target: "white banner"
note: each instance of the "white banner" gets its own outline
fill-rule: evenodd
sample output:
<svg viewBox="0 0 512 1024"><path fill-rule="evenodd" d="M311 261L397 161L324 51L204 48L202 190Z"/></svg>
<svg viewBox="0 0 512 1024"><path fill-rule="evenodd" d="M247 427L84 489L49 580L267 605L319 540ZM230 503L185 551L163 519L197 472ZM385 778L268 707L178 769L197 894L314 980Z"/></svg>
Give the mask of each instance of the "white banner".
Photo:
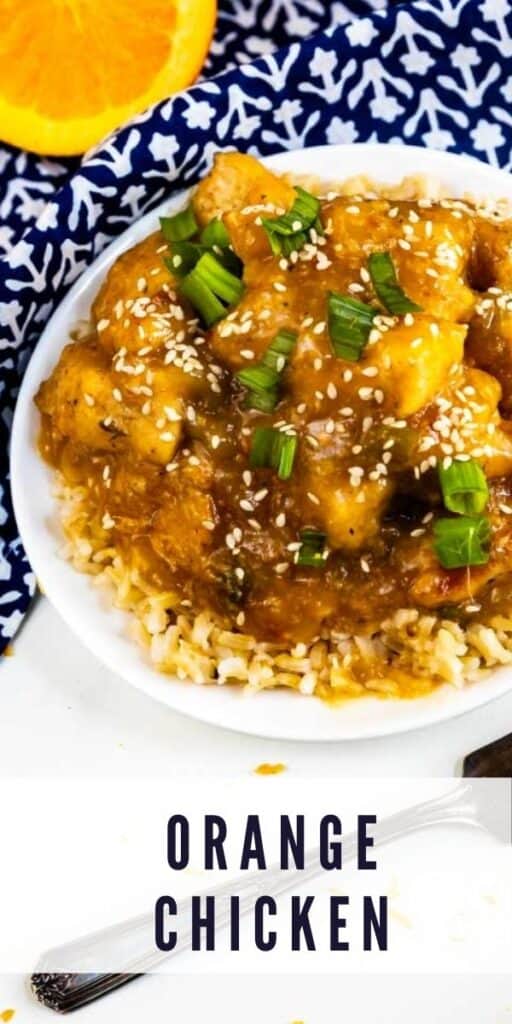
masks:
<svg viewBox="0 0 512 1024"><path fill-rule="evenodd" d="M262 778L185 780L5 780L0 783L0 972L185 973L341 973L509 973L512 942L512 865L510 837L511 788L509 780L296 780L283 775Z"/></svg>

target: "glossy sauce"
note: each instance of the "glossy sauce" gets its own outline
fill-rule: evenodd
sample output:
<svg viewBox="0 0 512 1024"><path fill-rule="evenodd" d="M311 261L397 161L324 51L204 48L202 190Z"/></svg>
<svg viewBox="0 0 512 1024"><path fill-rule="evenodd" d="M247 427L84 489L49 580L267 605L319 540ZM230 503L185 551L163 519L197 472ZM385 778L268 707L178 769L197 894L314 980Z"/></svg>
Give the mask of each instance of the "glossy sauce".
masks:
<svg viewBox="0 0 512 1024"><path fill-rule="evenodd" d="M245 292L240 304L211 330L203 331L163 260L170 252L159 232L119 258L94 302L91 335L69 345L36 399L42 415L41 450L68 482L87 488L92 516L106 537L153 588L178 591L184 608L211 610L228 625L270 641L297 643L333 633L372 633L396 608L431 608L465 621L483 604L484 615L508 608L512 562L512 430L507 418L512 407L512 299L506 290L511 277L512 223L485 215L464 203L392 200L329 195L321 201L322 236L314 236L294 263L273 257L259 219L292 206L294 189L249 157L226 153L198 189L193 203L201 224L220 213L244 267ZM442 507L437 475L437 460L466 453L481 463L490 485L489 515L493 531L489 564L475 569L442 570L433 551L432 526ZM403 290L423 311L398 318L382 312L360 360L356 364L334 356L327 325L327 292L332 289L378 305L366 267L370 252L390 252ZM233 374L258 361L282 327L298 332L297 344L282 379L282 399L273 413L266 415L244 408L245 393ZM254 428L270 424L299 437L292 478L281 482L271 469L250 470L249 456ZM322 569L296 565L300 530L313 527L327 534L328 556Z"/></svg>

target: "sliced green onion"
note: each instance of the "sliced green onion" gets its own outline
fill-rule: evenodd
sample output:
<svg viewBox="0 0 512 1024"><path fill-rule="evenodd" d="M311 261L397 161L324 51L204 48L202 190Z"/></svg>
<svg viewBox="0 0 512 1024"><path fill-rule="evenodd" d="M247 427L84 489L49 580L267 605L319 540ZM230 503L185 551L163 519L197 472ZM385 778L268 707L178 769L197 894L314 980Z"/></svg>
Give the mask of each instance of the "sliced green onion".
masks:
<svg viewBox="0 0 512 1024"><path fill-rule="evenodd" d="M325 534L314 529L306 529L301 531L300 536L301 546L297 556L297 565L317 568L321 568L325 565L324 553L326 538Z"/></svg>
<svg viewBox="0 0 512 1024"><path fill-rule="evenodd" d="M318 216L320 208L320 201L314 196L298 186L295 190L296 197L290 210L281 216L272 219L266 218L262 219L262 224L274 234L289 236L313 226Z"/></svg>
<svg viewBox="0 0 512 1024"><path fill-rule="evenodd" d="M196 266L195 270L205 285L206 284L219 299L224 300L227 304L232 305L240 301L244 291L244 286L241 280L225 268L217 257L210 252L206 252L201 257Z"/></svg>
<svg viewBox="0 0 512 1024"><path fill-rule="evenodd" d="M262 361L263 365L274 370L279 374L283 371L294 348L297 340L297 332L282 329L274 338L264 355Z"/></svg>
<svg viewBox="0 0 512 1024"><path fill-rule="evenodd" d="M249 390L257 393L270 391L276 388L279 382L279 373L275 370L261 363L240 371L236 375L239 382Z"/></svg>
<svg viewBox="0 0 512 1024"><path fill-rule="evenodd" d="M237 380L250 391L246 401L246 408L255 408L261 411L272 411L278 403L280 378L296 342L297 336L296 332L282 330L277 334L264 354L261 361L256 365L240 371L236 375Z"/></svg>
<svg viewBox="0 0 512 1024"><path fill-rule="evenodd" d="M288 236L280 235L273 232L265 223L263 226L268 238L272 253L277 256L283 256L287 258L294 252L299 252L308 241L308 237L306 233L301 231Z"/></svg>
<svg viewBox="0 0 512 1024"><path fill-rule="evenodd" d="M206 250L204 246L187 240L172 242L170 246L171 253L171 257L166 257L164 261L169 270L176 276L183 276L192 270Z"/></svg>
<svg viewBox="0 0 512 1024"><path fill-rule="evenodd" d="M265 468L272 465L272 454L275 436L277 432L274 428L268 427L260 427L255 429L252 438L250 456L250 463L253 468Z"/></svg>
<svg viewBox="0 0 512 1024"><path fill-rule="evenodd" d="M199 243L187 241L171 243L171 256L164 259L166 266L176 276L183 276L191 270L205 253L209 251L207 247ZM216 258L225 268L239 278L243 271L243 265L235 253L230 250L223 250L215 254Z"/></svg>
<svg viewBox="0 0 512 1024"><path fill-rule="evenodd" d="M206 325L210 327L225 315L227 308L240 300L244 290L244 286L240 279L225 268L217 257L207 250L200 258L195 266L181 282L181 290L201 316Z"/></svg>
<svg viewBox="0 0 512 1024"><path fill-rule="evenodd" d="M434 525L434 549L441 564L444 568L451 569L487 564L489 557L489 546L491 533L488 519L483 516L474 517L464 516L453 518L439 518Z"/></svg>
<svg viewBox="0 0 512 1024"><path fill-rule="evenodd" d="M224 224L220 218L216 217L209 221L209 222L202 231L200 235L200 239L201 243L210 248L217 246L221 248L227 248L230 244L230 237Z"/></svg>
<svg viewBox="0 0 512 1024"><path fill-rule="evenodd" d="M226 248L221 250L215 247L215 255L218 261L229 271L237 277L241 279L243 272L243 263L231 248Z"/></svg>
<svg viewBox="0 0 512 1024"><path fill-rule="evenodd" d="M206 283L205 284L196 266L183 280L180 286L182 294L188 299L194 308L199 314L207 327L211 327L216 322L224 317L226 313L226 307L215 295Z"/></svg>
<svg viewBox="0 0 512 1024"><path fill-rule="evenodd" d="M285 480L291 476L297 447L297 435L288 435L272 427L260 427L255 430L253 435L250 456L250 465L254 468L271 468L276 470L280 479Z"/></svg>
<svg viewBox="0 0 512 1024"><path fill-rule="evenodd" d="M279 442L277 445L278 453L276 457L277 465L275 466L279 478L283 480L289 479L292 473L294 463L298 440L296 435L287 435L280 433Z"/></svg>
<svg viewBox="0 0 512 1024"><path fill-rule="evenodd" d="M319 216L320 202L316 197L298 186L295 190L296 197L290 210L277 218L262 218L262 225L267 235L273 254L288 257L294 251L299 251L304 246L308 239L307 230L313 227L321 234L323 230Z"/></svg>
<svg viewBox="0 0 512 1024"><path fill-rule="evenodd" d="M162 234L167 242L173 242L186 240L192 237L199 229L192 206L190 206L172 217L164 217L160 218L160 223Z"/></svg>
<svg viewBox="0 0 512 1024"><path fill-rule="evenodd" d="M279 402L279 392L276 388L259 392L250 390L243 405L246 409L253 409L267 413L273 411Z"/></svg>
<svg viewBox="0 0 512 1024"><path fill-rule="evenodd" d="M379 299L388 311L393 314L400 315L410 312L421 311L421 307L407 297L398 282L394 265L391 256L386 252L378 252L370 255L368 262L368 267L373 286Z"/></svg>
<svg viewBox="0 0 512 1024"><path fill-rule="evenodd" d="M485 509L489 496L489 491L485 475L479 463L471 459L466 461L455 460L447 468L439 464L439 478L445 506L452 512L469 515L478 515Z"/></svg>
<svg viewBox="0 0 512 1024"><path fill-rule="evenodd" d="M328 295L328 323L330 338L334 352L337 357L356 362L360 357L369 337L373 321L377 313L376 309L351 297L330 291Z"/></svg>

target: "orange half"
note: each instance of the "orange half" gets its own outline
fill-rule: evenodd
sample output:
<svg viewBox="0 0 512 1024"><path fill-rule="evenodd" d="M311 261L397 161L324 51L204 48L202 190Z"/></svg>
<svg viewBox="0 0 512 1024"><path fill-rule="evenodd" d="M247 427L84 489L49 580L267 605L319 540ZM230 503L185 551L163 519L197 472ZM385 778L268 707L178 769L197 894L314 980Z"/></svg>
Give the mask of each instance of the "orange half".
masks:
<svg viewBox="0 0 512 1024"><path fill-rule="evenodd" d="M113 129L151 104L190 85L202 67L214 31L217 0L0 0L0 139L41 154L58 155L80 154L99 141Z"/></svg>

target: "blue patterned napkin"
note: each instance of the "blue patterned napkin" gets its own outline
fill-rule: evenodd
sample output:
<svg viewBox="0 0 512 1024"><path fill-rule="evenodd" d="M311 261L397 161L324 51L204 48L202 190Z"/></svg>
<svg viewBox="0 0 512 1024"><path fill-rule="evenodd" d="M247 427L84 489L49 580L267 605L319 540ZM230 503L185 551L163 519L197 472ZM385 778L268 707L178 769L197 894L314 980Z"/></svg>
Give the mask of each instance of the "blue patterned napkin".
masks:
<svg viewBox="0 0 512 1024"><path fill-rule="evenodd" d="M319 144L369 141L413 143L451 151L463 151L503 167L512 165L512 5L506 0L419 0L409 3L360 0L223 0L216 34L201 83L143 113L79 161L49 161L0 145L0 621L0 652L15 633L34 594L35 582L18 536L10 502L7 452L12 411L22 371L46 321L73 281L109 241L174 190L194 182L205 173L216 149L236 148L258 154Z"/></svg>

